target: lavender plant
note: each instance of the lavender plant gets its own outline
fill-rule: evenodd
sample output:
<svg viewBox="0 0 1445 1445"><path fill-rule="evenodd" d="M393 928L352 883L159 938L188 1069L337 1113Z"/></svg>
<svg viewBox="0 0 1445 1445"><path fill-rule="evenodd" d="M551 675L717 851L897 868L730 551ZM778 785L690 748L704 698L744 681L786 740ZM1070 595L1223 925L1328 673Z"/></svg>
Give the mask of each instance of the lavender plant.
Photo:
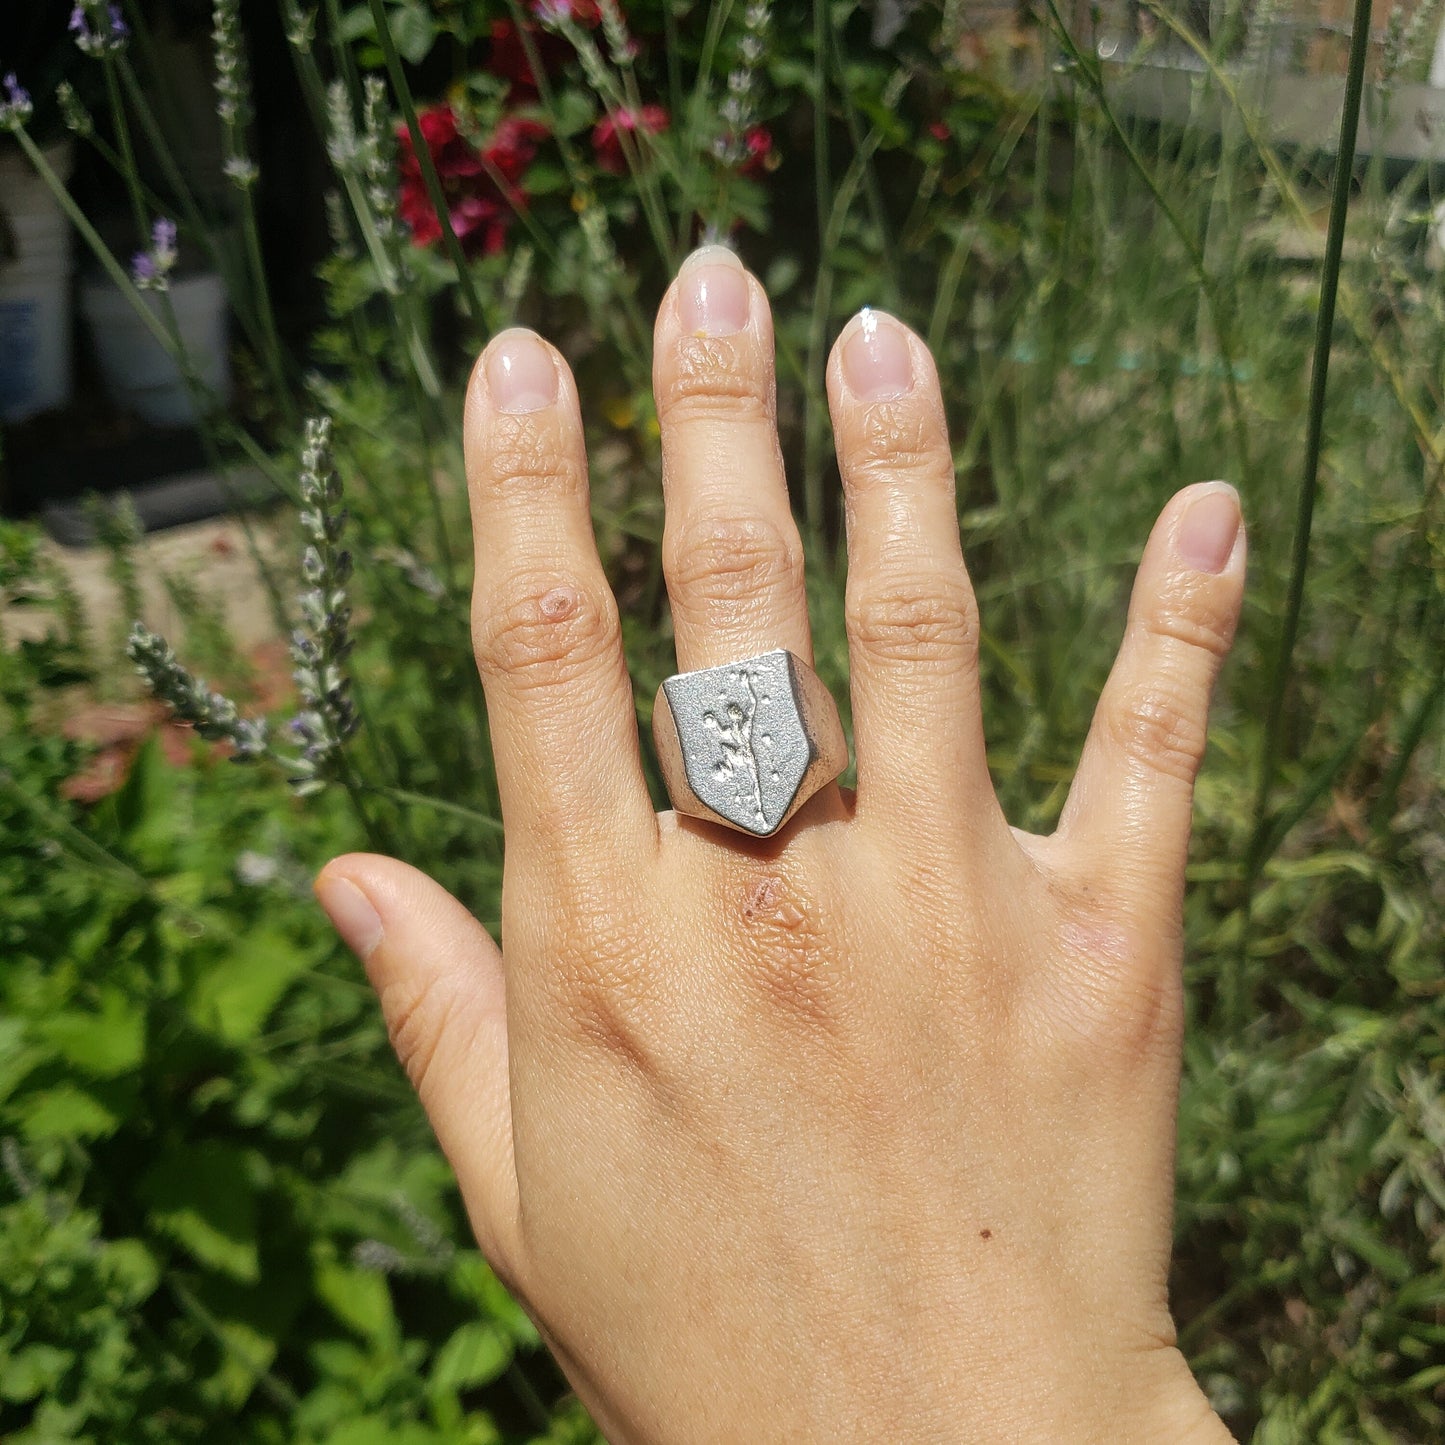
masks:
<svg viewBox="0 0 1445 1445"><path fill-rule="evenodd" d="M102 0L77 0L70 17L68 28L80 50L91 56L113 55L124 49L130 37L130 29L119 5Z"/></svg>
<svg viewBox="0 0 1445 1445"><path fill-rule="evenodd" d="M298 600L303 625L291 632L290 647L300 707L280 733L294 748L288 752L264 719L246 719L233 701L187 671L164 639L136 620L126 649L150 692L207 739L231 742L236 762L272 761L286 771L292 791L300 797L316 793L333 781L353 786L342 749L360 726L346 663L354 647L347 587L352 575L352 554L339 545L346 525L342 483L334 465L331 420L322 416L307 421L300 473L301 523L305 544L300 567L307 586Z"/></svg>
<svg viewBox="0 0 1445 1445"><path fill-rule="evenodd" d="M132 261L132 276L138 289L157 291L169 290L170 276L176 265L178 257L178 232L175 222L165 218L158 218L153 225L151 248L136 254Z"/></svg>
<svg viewBox="0 0 1445 1445"><path fill-rule="evenodd" d="M179 720L192 725L205 740L231 742L237 762L254 762L274 755L266 721L242 718L236 703L221 693L211 690L204 679L193 676L179 661L166 640L137 620L133 625L127 647L128 654L152 695L168 706Z"/></svg>
<svg viewBox="0 0 1445 1445"><path fill-rule="evenodd" d="M12 72L0 77L0 86L4 92L4 98L0 102L0 130L19 131L33 114L33 104L30 94L20 85L16 75Z"/></svg>
<svg viewBox="0 0 1445 1445"><path fill-rule="evenodd" d="M292 632L291 650L302 708L288 727L303 744L300 758L292 764L292 788L300 795L315 792L342 771L342 747L360 726L345 665L354 647L350 632L351 613L346 588L352 574L352 554L338 546L346 521L340 478L334 466L330 418L308 420L301 475L302 527L308 542L302 557L302 573L309 586L299 600L304 625Z"/></svg>
<svg viewBox="0 0 1445 1445"><path fill-rule="evenodd" d="M737 44L738 64L729 72L726 97L719 111L726 127L714 143L718 157L730 166L739 167L750 157L748 134L757 121L762 78L762 66L771 20L771 0L751 0L744 13L744 30Z"/></svg>

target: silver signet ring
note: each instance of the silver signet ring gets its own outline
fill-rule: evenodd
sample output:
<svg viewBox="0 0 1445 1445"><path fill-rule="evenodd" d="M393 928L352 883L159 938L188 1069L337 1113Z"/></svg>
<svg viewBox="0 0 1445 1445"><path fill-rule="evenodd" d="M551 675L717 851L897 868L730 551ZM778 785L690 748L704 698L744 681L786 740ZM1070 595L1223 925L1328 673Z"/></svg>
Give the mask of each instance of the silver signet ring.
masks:
<svg viewBox="0 0 1445 1445"><path fill-rule="evenodd" d="M788 650L778 649L743 661L668 677L659 688L652 719L654 740L671 801L677 812L714 821L759 837L772 836L816 792L839 775L847 765L847 745L835 701L814 671Z"/></svg>

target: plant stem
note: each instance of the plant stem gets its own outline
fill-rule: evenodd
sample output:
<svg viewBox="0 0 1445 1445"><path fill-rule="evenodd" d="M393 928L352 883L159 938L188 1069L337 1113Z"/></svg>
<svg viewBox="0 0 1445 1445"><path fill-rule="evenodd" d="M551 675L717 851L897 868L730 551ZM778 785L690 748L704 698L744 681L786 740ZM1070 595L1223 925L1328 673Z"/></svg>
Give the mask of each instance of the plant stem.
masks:
<svg viewBox="0 0 1445 1445"><path fill-rule="evenodd" d="M130 132L116 75L115 57L108 52L104 55L102 65L112 123L120 149L123 175L137 233L136 244L143 249L147 244L150 234L150 221L146 213Z"/></svg>
<svg viewBox="0 0 1445 1445"><path fill-rule="evenodd" d="M813 0L813 183L815 188L818 255L808 343L804 430L804 516L811 543L820 547L823 536L823 463L825 336L827 318L831 309L832 253L828 245L829 215L835 208L831 185L828 133L827 22L827 0Z"/></svg>
<svg viewBox="0 0 1445 1445"><path fill-rule="evenodd" d="M363 785L366 791L390 798L394 802L430 808L466 820L500 836L504 830L500 820L457 803L430 795L395 787L375 785Z"/></svg>
<svg viewBox="0 0 1445 1445"><path fill-rule="evenodd" d="M823 451L826 405L823 373L826 362L826 334L832 294L832 257L836 254L843 230L873 154L882 138L876 125L867 133L842 177L821 221L818 276L815 286L809 330L805 400L804 520L809 544L820 550L824 532ZM910 75L900 68L893 73L884 89L884 108L890 109L898 104Z"/></svg>
<svg viewBox="0 0 1445 1445"><path fill-rule="evenodd" d="M885 261L884 286L884 302L890 309L899 310L903 303L901 280L902 269L893 232L889 224L885 202L870 153L864 172L864 193ZM827 28L833 62L836 68L839 95L842 102L844 119L854 153L861 153L864 148L864 134L848 84L847 62L836 27L829 24Z"/></svg>
<svg viewBox="0 0 1445 1445"><path fill-rule="evenodd" d="M1427 735L1437 711L1445 701L1445 646L1436 641L1438 664L1433 678L1406 719L1395 758L1381 784L1377 798L1371 811L1371 823L1378 832L1388 827L1396 808L1399 792L1415 754Z"/></svg>
<svg viewBox="0 0 1445 1445"><path fill-rule="evenodd" d="M223 247L217 243L178 165L145 91L124 53L117 60L125 92L179 205L191 234L200 242L210 261L222 278L232 305L252 345L258 354L266 354L265 341L250 301L228 262ZM97 137L91 136L91 144L122 174L123 162ZM280 406L286 406L290 396L283 376L273 376ZM159 208L159 198L151 197L152 202Z"/></svg>
<svg viewBox="0 0 1445 1445"><path fill-rule="evenodd" d="M1244 916L1239 954L1226 994L1227 1019L1235 1029L1244 1023L1248 1005L1247 962L1254 892L1265 860L1270 830L1269 802L1282 749L1284 705L1304 601L1313 513L1317 496L1329 363L1369 38L1371 0L1354 0L1351 41L1312 356L1304 465L1298 491L1291 566L1281 635L1271 677L1253 815L1253 832L1246 857Z"/></svg>
<svg viewBox="0 0 1445 1445"><path fill-rule="evenodd" d="M184 1312L188 1314L210 1334L222 1355L231 1357L255 1377L257 1385L277 1406L291 1416L301 1407L301 1399L287 1382L277 1375L261 1360L239 1346L234 1337L227 1335L221 1323L182 1280L175 1271L166 1274L167 1284Z"/></svg>
<svg viewBox="0 0 1445 1445"><path fill-rule="evenodd" d="M54 809L49 800L35 797L24 788L7 769L0 768L0 789L12 802L26 811L53 831L51 835L55 842L65 847L76 859L129 884L144 896L158 902L151 881L133 867L87 835L70 820Z"/></svg>
<svg viewBox="0 0 1445 1445"><path fill-rule="evenodd" d="M284 354L276 324L275 313L264 263L254 198L254 184L243 183L238 185L242 195L242 222L248 261L264 342L266 364L277 390L278 401L288 425L295 426L298 420L295 403L285 382Z"/></svg>
<svg viewBox="0 0 1445 1445"><path fill-rule="evenodd" d="M169 336L160 320L140 298L128 276L68 192L28 133L22 128L13 132L27 158L110 278L132 302L147 327L158 342L169 350Z"/></svg>
<svg viewBox="0 0 1445 1445"><path fill-rule="evenodd" d="M1238 390L1230 313L1195 237L1187 227L1117 117L1106 95L1101 64L1092 56L1085 54L1069 31L1058 9L1057 0L1046 0L1060 40L1085 81L1105 121L1183 247L1199 283L1221 353L1225 394L1229 412L1241 489L1247 489L1252 476L1247 431Z"/></svg>
<svg viewBox="0 0 1445 1445"><path fill-rule="evenodd" d="M1194 53L1230 104L1238 111L1245 132L1298 225L1304 229L1313 229L1313 215L1297 183L1263 133L1256 118L1249 112L1232 80L1199 37L1158 0L1143 0L1152 14ZM1429 461L1438 466L1445 464L1445 424L1437 430L1422 407L1413 400L1409 384L1399 364L1382 345L1371 318L1371 305L1355 292L1343 275L1338 282L1339 308L1370 357L1375 369L1386 379L1396 403L1413 424L1421 451Z"/></svg>
<svg viewBox="0 0 1445 1445"><path fill-rule="evenodd" d="M652 323L640 310L634 288L623 288L620 307L595 305L590 288L583 288L585 301L599 332L611 337L620 351L624 374L631 388L639 390L650 385ZM505 0L519 42L537 86L538 100L550 126L574 192L574 200L591 202L591 187L574 145L566 136L547 75L532 34L532 22L518 0ZM540 237L540 229L534 221L524 221L532 235ZM548 240L541 247L544 255L555 255L555 249Z"/></svg>
<svg viewBox="0 0 1445 1445"><path fill-rule="evenodd" d="M469 317L477 327L485 327L484 311L464 254L452 224L442 185L421 127L408 80L393 36L382 0L368 0L393 88L404 117L430 202L436 212L444 243L457 275L459 288Z"/></svg>

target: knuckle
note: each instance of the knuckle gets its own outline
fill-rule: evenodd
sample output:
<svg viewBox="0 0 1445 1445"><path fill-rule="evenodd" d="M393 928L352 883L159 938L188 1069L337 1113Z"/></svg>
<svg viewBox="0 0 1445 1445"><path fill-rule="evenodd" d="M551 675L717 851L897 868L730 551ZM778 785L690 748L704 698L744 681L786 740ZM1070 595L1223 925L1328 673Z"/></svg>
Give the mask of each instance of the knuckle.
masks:
<svg viewBox="0 0 1445 1445"><path fill-rule="evenodd" d="M770 592L802 590L804 563L800 541L794 527L781 528L768 518L757 516L711 516L667 530L664 546L664 572L670 594L696 601L730 604L744 603Z"/></svg>
<svg viewBox="0 0 1445 1445"><path fill-rule="evenodd" d="M941 419L932 409L921 409L916 400L875 403L856 418L847 439L847 478L853 486L884 484L904 475L952 492L956 478Z"/></svg>
<svg viewBox="0 0 1445 1445"><path fill-rule="evenodd" d="M1040 973L1052 1027L1044 1032L1072 1044L1081 1068L1093 1073L1104 1059L1121 1065L1120 1078L1132 1082L1139 1069L1169 1058L1177 1045L1182 1026L1182 989L1177 968L1168 965L1169 950L1136 929L1119 926L1116 915L1104 915L1095 910L1071 910L1057 937L1064 968Z"/></svg>
<svg viewBox="0 0 1445 1445"><path fill-rule="evenodd" d="M597 660L620 648L620 623L614 598L604 589L596 593L553 576L523 574L507 580L478 599L474 608L473 637L478 666L484 677L504 677L520 688L564 685Z"/></svg>
<svg viewBox="0 0 1445 1445"><path fill-rule="evenodd" d="M575 491L582 483L583 470L574 449L553 415L497 413L489 420L481 445L479 469L488 484L503 492L520 491L559 495Z"/></svg>
<svg viewBox="0 0 1445 1445"><path fill-rule="evenodd" d="M596 921L574 926L573 941L563 943L551 952L552 963L547 972L551 1016L563 1021L567 1031L583 1049L617 1059L641 1076L659 1082L670 1073L655 1020L664 1011L659 996L662 981L635 929L583 907L582 913Z"/></svg>
<svg viewBox="0 0 1445 1445"><path fill-rule="evenodd" d="M764 364L746 331L726 338L682 337L671 361L659 377L657 406L670 422L685 422L691 419L718 418L731 421L742 419L771 419L774 413L775 397L772 367Z"/></svg>
<svg viewBox="0 0 1445 1445"><path fill-rule="evenodd" d="M1109 710L1107 717L1111 738L1125 756L1163 774L1191 783L1204 757L1208 739L1207 722L1202 709L1185 697L1177 686L1160 679L1130 687Z"/></svg>
<svg viewBox="0 0 1445 1445"><path fill-rule="evenodd" d="M619 986L616 980L591 974L574 982L569 991L568 1016L578 1041L589 1050L620 1060L641 1077L655 1079L662 1075L663 1069L635 994Z"/></svg>
<svg viewBox="0 0 1445 1445"><path fill-rule="evenodd" d="M978 614L972 591L966 586L941 584L937 578L887 579L850 590L846 608L850 645L880 661L958 665L972 657L978 645Z"/></svg>
<svg viewBox="0 0 1445 1445"><path fill-rule="evenodd" d="M1178 644L1207 656L1217 665L1229 651L1234 634L1234 610L1227 597L1211 595L1224 589L1212 589L1210 595L1200 595L1200 589L1181 584L1162 591L1141 620L1141 629L1146 637L1164 644Z"/></svg>

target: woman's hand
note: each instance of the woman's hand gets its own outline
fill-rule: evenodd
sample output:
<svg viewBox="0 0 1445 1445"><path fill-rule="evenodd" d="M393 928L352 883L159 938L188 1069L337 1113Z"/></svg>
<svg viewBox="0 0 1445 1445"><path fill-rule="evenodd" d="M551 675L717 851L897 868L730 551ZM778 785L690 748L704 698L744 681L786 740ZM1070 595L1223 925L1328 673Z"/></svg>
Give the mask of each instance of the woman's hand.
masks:
<svg viewBox="0 0 1445 1445"><path fill-rule="evenodd" d="M464 422L477 564L472 626L490 717L507 839L502 953L458 901L400 861L350 854L326 867L317 892L376 984L394 1042L457 1174L482 1250L528 1310L612 1442L1165 1442L1229 1440L1176 1350L1166 1293L1181 1022L1181 898L1194 778L1204 751L1209 694L1241 607L1245 545L1235 493L1218 483L1186 488L1165 509L1144 552L1125 636L1057 833L1041 838L1010 830L990 784L980 720L977 613L958 538L953 469L936 372L925 345L889 315L864 312L838 338L826 378L846 499L850 563L847 592L857 796L827 786L769 841L652 809L616 611L592 538L579 399L562 356L526 330L497 336L474 371ZM775 433L772 323L763 289L730 254L711 247L691 257L661 304L654 365L667 512L664 557L680 670L712 666L783 647L811 659L802 565Z"/></svg>

